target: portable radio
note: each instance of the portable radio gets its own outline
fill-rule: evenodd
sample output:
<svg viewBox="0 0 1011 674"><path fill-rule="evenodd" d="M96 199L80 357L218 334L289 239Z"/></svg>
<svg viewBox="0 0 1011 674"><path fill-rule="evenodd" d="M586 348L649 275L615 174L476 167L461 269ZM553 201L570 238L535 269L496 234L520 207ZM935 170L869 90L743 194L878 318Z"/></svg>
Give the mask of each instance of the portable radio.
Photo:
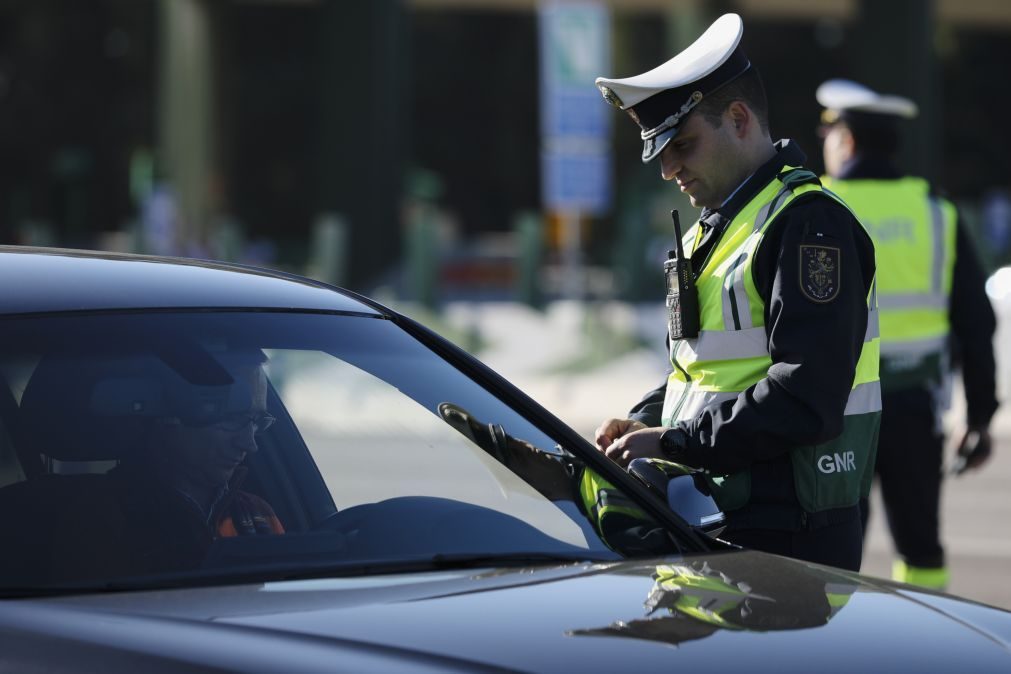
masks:
<svg viewBox="0 0 1011 674"><path fill-rule="evenodd" d="M684 253L678 212L676 209L671 211L674 226L675 240L675 249L668 251L668 258L664 264L667 290L666 303L668 314L668 332L671 340L691 338L698 337L700 326L698 295L690 259Z"/></svg>

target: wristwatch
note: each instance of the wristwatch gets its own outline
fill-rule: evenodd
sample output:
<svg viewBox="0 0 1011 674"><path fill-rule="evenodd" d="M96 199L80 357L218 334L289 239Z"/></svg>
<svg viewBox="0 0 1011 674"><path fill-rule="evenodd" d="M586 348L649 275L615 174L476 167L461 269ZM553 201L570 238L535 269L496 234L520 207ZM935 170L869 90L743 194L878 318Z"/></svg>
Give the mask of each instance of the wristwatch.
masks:
<svg viewBox="0 0 1011 674"><path fill-rule="evenodd" d="M664 431L660 437L660 445L661 451L665 458L672 461L678 461L682 452L688 445L688 434L679 427L671 427Z"/></svg>

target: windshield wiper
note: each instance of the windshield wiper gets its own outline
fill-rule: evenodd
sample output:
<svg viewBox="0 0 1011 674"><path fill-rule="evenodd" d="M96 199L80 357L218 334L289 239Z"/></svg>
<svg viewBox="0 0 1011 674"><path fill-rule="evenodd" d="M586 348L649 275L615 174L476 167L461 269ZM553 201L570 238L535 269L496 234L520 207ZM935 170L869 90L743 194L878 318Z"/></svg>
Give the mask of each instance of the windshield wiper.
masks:
<svg viewBox="0 0 1011 674"><path fill-rule="evenodd" d="M431 571L493 567L520 567L614 562L622 560L618 555L599 552L589 553L559 553L518 552L514 553L446 553L423 557L395 560L383 560L379 559L344 563L337 565L325 565L315 568L306 568L284 576L288 580L333 577L353 577Z"/></svg>
<svg viewBox="0 0 1011 674"><path fill-rule="evenodd" d="M554 562L566 564L577 562L599 563L606 562L620 561L621 557L612 553L597 552L593 554L579 553L541 553L519 552L517 553L467 553L437 554L430 559L431 563L442 568L461 568L492 565L497 566L508 566L541 565Z"/></svg>
<svg viewBox="0 0 1011 674"><path fill-rule="evenodd" d="M289 563L260 564L213 570L197 570L154 576L139 576L64 585L0 588L0 599L36 598L57 596L203 587L217 585L252 584L283 581L328 578L347 578L446 570L497 567L515 568L520 567L616 562L622 560L617 554L606 552L581 553L573 552L557 553L518 552L514 553L453 553L393 560L375 559L319 564L300 563L296 568Z"/></svg>

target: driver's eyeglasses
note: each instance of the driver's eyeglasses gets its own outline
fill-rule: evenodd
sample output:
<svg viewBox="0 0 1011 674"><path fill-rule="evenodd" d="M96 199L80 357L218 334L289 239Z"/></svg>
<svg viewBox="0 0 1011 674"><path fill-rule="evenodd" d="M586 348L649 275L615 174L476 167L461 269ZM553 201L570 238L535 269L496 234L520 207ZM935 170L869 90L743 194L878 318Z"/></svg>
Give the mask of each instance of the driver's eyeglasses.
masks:
<svg viewBox="0 0 1011 674"><path fill-rule="evenodd" d="M206 427L213 426L229 432L241 432L251 425L255 435L264 432L274 424L276 417L264 411L240 412L228 414L203 420L199 422L184 422L187 426Z"/></svg>
<svg viewBox="0 0 1011 674"><path fill-rule="evenodd" d="M261 433L267 430L276 421L275 417L264 411L241 413L227 415L216 421L214 425L228 431L236 432L244 430L248 425L252 425L253 433Z"/></svg>

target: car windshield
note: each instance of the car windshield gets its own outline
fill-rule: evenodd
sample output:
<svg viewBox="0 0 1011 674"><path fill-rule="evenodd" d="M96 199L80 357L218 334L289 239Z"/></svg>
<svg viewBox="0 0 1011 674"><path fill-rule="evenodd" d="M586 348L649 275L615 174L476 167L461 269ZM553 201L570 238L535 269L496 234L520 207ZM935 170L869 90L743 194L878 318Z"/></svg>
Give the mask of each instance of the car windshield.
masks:
<svg viewBox="0 0 1011 674"><path fill-rule="evenodd" d="M59 315L6 318L0 324L0 493L3 588L13 590L133 586L350 573L396 569L397 565L581 559L601 560L679 551L673 537L619 490L585 465L563 441L491 392L392 321L377 316L282 312L201 311Z"/></svg>

